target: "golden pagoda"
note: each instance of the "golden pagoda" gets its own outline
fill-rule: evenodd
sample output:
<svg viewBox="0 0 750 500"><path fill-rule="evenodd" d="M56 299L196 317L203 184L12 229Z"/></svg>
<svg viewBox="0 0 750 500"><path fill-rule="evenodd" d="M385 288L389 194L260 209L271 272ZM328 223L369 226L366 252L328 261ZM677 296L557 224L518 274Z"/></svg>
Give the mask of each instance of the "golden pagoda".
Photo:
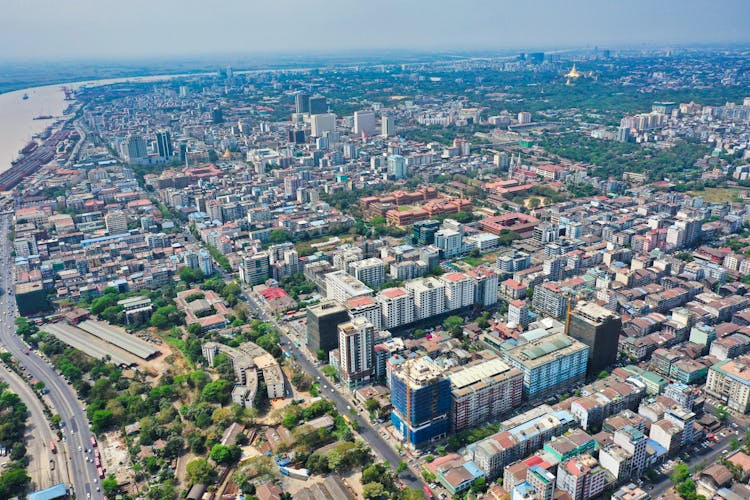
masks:
<svg viewBox="0 0 750 500"><path fill-rule="evenodd" d="M566 78L571 79L575 79L579 78L583 75L578 71L575 63L574 63L571 70L565 75Z"/></svg>
<svg viewBox="0 0 750 500"><path fill-rule="evenodd" d="M228 159L231 158L231 154L229 149L227 148L223 154L222 156L224 159Z"/></svg>

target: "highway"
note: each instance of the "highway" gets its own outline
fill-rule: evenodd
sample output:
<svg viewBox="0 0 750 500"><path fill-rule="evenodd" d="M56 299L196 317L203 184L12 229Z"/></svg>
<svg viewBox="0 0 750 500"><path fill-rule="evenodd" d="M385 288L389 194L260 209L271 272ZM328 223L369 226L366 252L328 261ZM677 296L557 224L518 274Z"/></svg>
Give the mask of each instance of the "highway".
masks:
<svg viewBox="0 0 750 500"><path fill-rule="evenodd" d="M64 467L78 498L103 498L103 493L96 491L99 486L94 461L88 462L85 450L90 447L90 434L88 420L84 409L78 399L74 389L44 360L32 351L28 355L22 354L25 346L22 339L15 335L15 300L11 293L14 289L12 271L11 245L7 240L0 243L0 287L4 292L0 298L0 317L3 321L0 331L0 341L10 353L14 355L34 379L44 382L49 392L48 397L53 406L53 412L59 414L62 420L64 438L58 456L56 467ZM12 222L12 216L3 213L0 217L0 234L4 239L9 233Z"/></svg>
<svg viewBox="0 0 750 500"><path fill-rule="evenodd" d="M401 460L406 461L406 457L401 457L383 438L367 419L362 418L359 414L354 415L348 410L353 406L333 385L322 382L321 387L321 396L332 401L341 415L347 415L358 424L358 433L374 450L382 459L390 463L394 469ZM284 327L254 299L250 290L245 287L244 292L251 309L255 311L262 320L274 324L279 331L281 337L287 344L286 348L293 354L295 359L301 366L304 372L321 381L328 380L322 372L294 342L285 334ZM410 468L399 475L399 479L409 488L422 490L424 483ZM327 388L322 387L327 384Z"/></svg>
<svg viewBox="0 0 750 500"><path fill-rule="evenodd" d="M60 482L70 483L64 467L57 467L61 459L49 452L49 444L51 440L57 442L55 433L51 428L44 413L44 406L30 386L23 378L8 368L3 366L0 370L0 378L8 384L10 390L18 395L27 406L29 413L29 419L27 423L27 438L26 443L29 462L27 470L32 480L31 489L43 489ZM55 470L50 470L50 459L55 461Z"/></svg>

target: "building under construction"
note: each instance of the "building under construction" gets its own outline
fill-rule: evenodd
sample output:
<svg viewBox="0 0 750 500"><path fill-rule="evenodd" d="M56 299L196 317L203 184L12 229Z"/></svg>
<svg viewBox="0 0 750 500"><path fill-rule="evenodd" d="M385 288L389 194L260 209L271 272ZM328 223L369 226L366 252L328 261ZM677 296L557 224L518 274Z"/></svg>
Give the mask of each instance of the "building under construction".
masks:
<svg viewBox="0 0 750 500"><path fill-rule="evenodd" d="M451 387L450 380L444 377L440 368L427 358L409 359L392 370L390 384L393 409L392 414L392 424L402 435L405 443L417 448L444 437L450 429L449 413L451 408Z"/></svg>

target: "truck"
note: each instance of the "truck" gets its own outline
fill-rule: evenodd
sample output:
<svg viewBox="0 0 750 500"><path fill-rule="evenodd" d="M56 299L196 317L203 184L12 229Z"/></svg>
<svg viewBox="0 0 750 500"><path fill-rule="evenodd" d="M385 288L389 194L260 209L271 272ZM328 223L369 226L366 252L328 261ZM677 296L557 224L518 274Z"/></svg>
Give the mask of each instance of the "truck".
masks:
<svg viewBox="0 0 750 500"><path fill-rule="evenodd" d="M282 474L292 478L303 480L307 480L309 477L309 471L306 469L296 469L285 467L280 467L280 471Z"/></svg>
<svg viewBox="0 0 750 500"><path fill-rule="evenodd" d="M54 441L50 441L50 452L54 454L55 453L57 452L57 449L55 444Z"/></svg>

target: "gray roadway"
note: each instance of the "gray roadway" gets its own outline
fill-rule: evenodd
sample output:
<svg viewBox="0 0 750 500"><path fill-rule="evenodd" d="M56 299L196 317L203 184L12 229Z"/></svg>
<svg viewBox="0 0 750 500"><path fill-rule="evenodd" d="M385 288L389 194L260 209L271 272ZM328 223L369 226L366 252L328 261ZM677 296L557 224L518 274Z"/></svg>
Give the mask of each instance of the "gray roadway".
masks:
<svg viewBox="0 0 750 500"><path fill-rule="evenodd" d="M359 414L353 416L349 411L350 403L332 384L326 384L327 388L322 390L321 395L335 404L340 414L349 416L352 420L356 420L359 428L358 433L374 450L380 457L391 464L394 470L400 461L405 460L383 438L367 419L362 418ZM259 316L262 320L273 323L279 331L281 336L287 343L286 347L294 356L305 372L316 378L318 377L322 380L328 380L321 370L310 361L305 353L285 334L283 326L279 324L273 316L265 311L245 287L244 292L248 299L247 301L250 306ZM407 486L414 489L423 489L424 483L412 470L408 469L399 475L399 479Z"/></svg>
<svg viewBox="0 0 750 500"><path fill-rule="evenodd" d="M0 217L0 234L4 241L0 241L0 286L4 292L0 298L0 315L3 320L3 326L0 330L0 341L10 353L15 356L33 378L44 382L49 392L48 397L53 406L53 411L61 416L63 424L64 443L58 443L61 447L57 462L57 467L65 467L73 485L78 498L103 498L103 493L96 491L99 482L93 462L87 462L85 453L77 450L90 448L90 435L87 416L73 388L45 361L32 351L29 355L23 355L24 343L15 333L15 301L9 292L13 290L11 245L7 239L10 229L12 216L3 213Z"/></svg>

